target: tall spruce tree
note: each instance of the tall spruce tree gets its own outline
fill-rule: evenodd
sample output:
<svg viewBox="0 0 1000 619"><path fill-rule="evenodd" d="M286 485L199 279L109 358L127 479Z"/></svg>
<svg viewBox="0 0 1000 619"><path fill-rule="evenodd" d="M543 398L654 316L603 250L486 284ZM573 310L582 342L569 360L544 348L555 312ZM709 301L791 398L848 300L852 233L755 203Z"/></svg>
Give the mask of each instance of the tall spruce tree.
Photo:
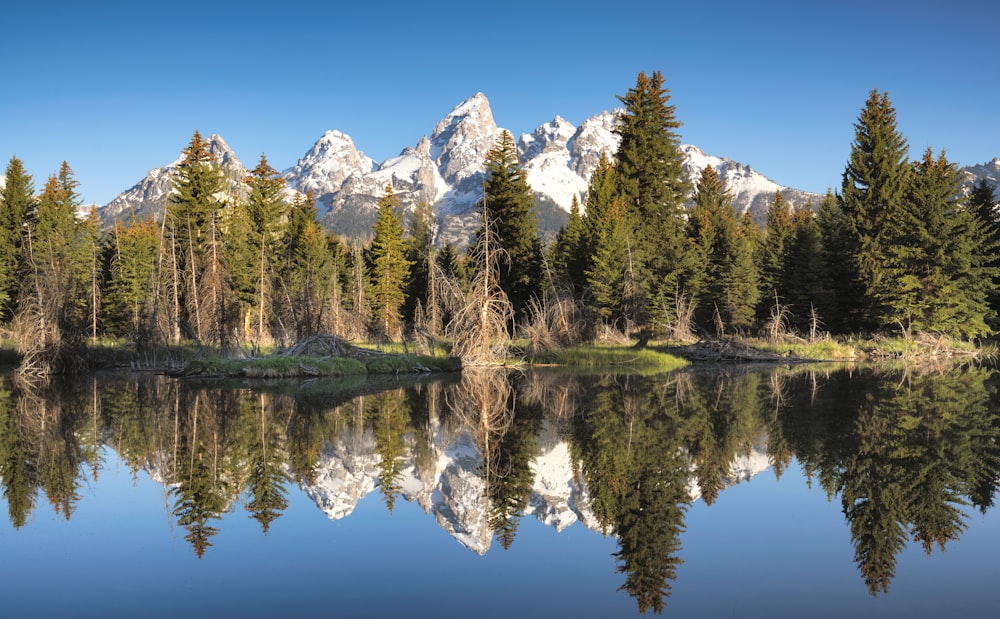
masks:
<svg viewBox="0 0 1000 619"><path fill-rule="evenodd" d="M994 320L988 299L997 289L997 272L989 266L997 247L989 242L989 231L979 215L960 202L960 173L956 165L948 161L942 152L937 160L928 148L922 159L914 164L903 207L895 212L884 235L885 272L881 285L875 288L880 306L884 308L883 327L899 325L908 333L912 330L934 331L956 337L979 337L993 333L988 324Z"/></svg>
<svg viewBox="0 0 1000 619"><path fill-rule="evenodd" d="M986 246L995 248L989 258L988 265L991 269L1000 269L1000 226L1000 206L996 198L996 186L982 178L973 188L967 198L967 207L976 212L987 233ZM994 315L1000 315L1000 290L990 294L989 303ZM991 327L995 331L1000 331L1000 320L995 320Z"/></svg>
<svg viewBox="0 0 1000 619"><path fill-rule="evenodd" d="M391 186L387 185L383 196L379 202L378 218L374 227L374 236L371 247L371 281L373 317L377 331L391 339L399 338L402 334L402 319L401 310L406 299L406 287L409 276L411 263L406 256L403 234L403 225L399 217L400 203Z"/></svg>
<svg viewBox="0 0 1000 619"><path fill-rule="evenodd" d="M784 286L785 276L784 271L788 262L787 250L794 233L793 214L789 204L780 190L775 193L772 203L766 213L760 262L761 268L761 296L763 300L762 306L768 306L774 303L776 297L781 303L785 303L787 294ZM768 307L764 307L763 315L768 315Z"/></svg>
<svg viewBox="0 0 1000 619"><path fill-rule="evenodd" d="M283 194L285 182L278 172L268 164L266 157L262 154L257 166L246 179L249 189L245 209L249 225L249 244L253 254L253 281L255 325L256 336L265 342L270 340L270 323L273 316L272 308L277 295L275 291L276 261L280 253L280 243L287 216L288 207ZM249 322L250 313L245 313L245 330Z"/></svg>
<svg viewBox="0 0 1000 619"><path fill-rule="evenodd" d="M620 137L615 166L618 192L630 223L634 240L641 305L639 316L646 321L660 298L673 296L681 279L685 262L684 217L683 206L692 188L683 167L683 154L680 149L680 138L676 131L682 124L678 121L661 73L657 71L650 76L639 72L635 87L619 98L625 108L616 132Z"/></svg>
<svg viewBox="0 0 1000 619"><path fill-rule="evenodd" d="M903 206L910 172L907 141L897 129L896 112L887 94L872 90L855 126L855 138L843 177L839 202L846 228L849 254L838 258L852 263L854 267L853 279L858 284L845 301L858 307L858 319L852 326L856 328L876 328L885 324L888 318L886 308L879 306L877 301L887 294L882 288L885 283L885 258L886 236L893 232L892 223Z"/></svg>
<svg viewBox="0 0 1000 619"><path fill-rule="evenodd" d="M727 295L725 278L728 270L732 268L735 256L738 223L735 210L732 206L732 197L727 191L714 166L706 165L697 182L694 197L694 204L690 211L687 226L687 233L689 244L689 268L686 276L688 291L698 303L695 318L700 324L707 324L712 319L715 308L725 311Z"/></svg>
<svg viewBox="0 0 1000 619"><path fill-rule="evenodd" d="M785 295L785 300L792 312L791 323L800 330L812 332L819 329L821 317L829 308L829 297L824 280L825 267L822 231L816 216L810 208L798 209L793 216L793 236L788 240L782 288Z"/></svg>
<svg viewBox="0 0 1000 619"><path fill-rule="evenodd" d="M42 376L79 370L83 361L83 337L87 330L89 311L88 294L90 290L88 279L96 250L92 245L97 242L89 230L77 220L77 210L80 204L77 188L79 184L67 163L63 162L58 173L50 176L39 198L37 217L28 227L22 251L25 270L17 314L22 317L19 348L23 358L19 369L23 374Z"/></svg>
<svg viewBox="0 0 1000 619"><path fill-rule="evenodd" d="M585 239L584 220L581 214L579 201L575 193L572 201L567 224L560 229L549 253L549 260L552 267L572 288L576 297L580 296L586 284L586 277L585 272L590 262L584 248Z"/></svg>
<svg viewBox="0 0 1000 619"><path fill-rule="evenodd" d="M487 155L485 164L487 177L484 187L484 195L479 205L488 221L489 228L496 237L500 249L506 256L500 267L500 285L513 306L516 319L526 316L530 299L538 293L542 278L542 252L534 200L524 172L518 159L514 139L509 132L503 131ZM481 224L476 236L483 234L484 228Z"/></svg>
<svg viewBox="0 0 1000 619"><path fill-rule="evenodd" d="M173 319L186 327L187 334L201 340L222 334L221 323L225 317L220 314L220 302L224 300L220 287L218 252L220 248L219 218L224 206L225 179L217 158L210 150L208 142L196 131L182 154L182 158L172 179L173 189L167 204L167 218L173 244L172 253L176 256L175 277L179 284L175 307L179 310Z"/></svg>
<svg viewBox="0 0 1000 619"><path fill-rule="evenodd" d="M15 312L20 280L18 274L21 251L27 224L33 220L37 206L32 178L25 170L21 161L16 157L11 157L5 172L5 185L0 195L0 323L8 323Z"/></svg>

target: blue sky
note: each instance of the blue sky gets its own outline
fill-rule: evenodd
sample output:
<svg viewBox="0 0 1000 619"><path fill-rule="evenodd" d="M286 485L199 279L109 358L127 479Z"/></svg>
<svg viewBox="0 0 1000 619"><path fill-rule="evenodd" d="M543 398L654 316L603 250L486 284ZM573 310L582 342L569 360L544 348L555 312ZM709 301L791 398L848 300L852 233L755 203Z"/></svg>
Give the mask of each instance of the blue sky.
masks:
<svg viewBox="0 0 1000 619"><path fill-rule="evenodd" d="M147 171L175 160L194 132L222 135L244 163L252 166L263 152L279 171L294 164L327 129L347 132L364 152L379 162L414 144L454 107L478 91L488 96L497 124L520 136L558 115L575 124L619 104L616 98L634 85L637 72L662 71L680 122L681 139L710 153L748 164L780 184L819 193L838 187L853 137L853 125L871 89L888 92L913 159L929 147L966 166L1000 157L1000 82L996 70L1000 6L993 0L784 2L562 2L509 0L505 2L380 2L342 6L335 2L59 2L37 1L5 7L0 14L0 163L18 155L39 189L64 159L75 171L84 201L103 204L144 177Z"/></svg>

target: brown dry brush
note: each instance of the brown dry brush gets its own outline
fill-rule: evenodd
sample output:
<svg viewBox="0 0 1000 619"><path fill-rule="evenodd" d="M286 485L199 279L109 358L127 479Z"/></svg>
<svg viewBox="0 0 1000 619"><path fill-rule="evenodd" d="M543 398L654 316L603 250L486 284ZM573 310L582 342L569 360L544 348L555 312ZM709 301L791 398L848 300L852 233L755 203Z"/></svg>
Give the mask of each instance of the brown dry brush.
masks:
<svg viewBox="0 0 1000 619"><path fill-rule="evenodd" d="M488 219L484 218L485 225L471 254L471 262L476 268L476 274L465 297L465 302L454 316L445 333L453 340L452 354L460 358L464 366L489 365L501 363L506 359L509 353L511 338L509 327L514 317L513 307L499 283L500 268L503 261L509 261L509 257L499 246L494 233L488 224Z"/></svg>
<svg viewBox="0 0 1000 619"><path fill-rule="evenodd" d="M583 317L583 311L568 288L553 281L550 273L548 286L543 290L541 299L534 297L529 301L529 320L519 328L521 336L528 340L528 352L533 353L545 352L579 343L582 339L586 323Z"/></svg>

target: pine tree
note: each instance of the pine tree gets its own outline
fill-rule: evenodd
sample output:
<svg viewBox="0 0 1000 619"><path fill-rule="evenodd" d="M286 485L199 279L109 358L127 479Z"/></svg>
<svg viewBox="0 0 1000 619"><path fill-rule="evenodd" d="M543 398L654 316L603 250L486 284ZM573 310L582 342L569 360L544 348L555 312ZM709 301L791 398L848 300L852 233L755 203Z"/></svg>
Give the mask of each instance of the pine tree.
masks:
<svg viewBox="0 0 1000 619"><path fill-rule="evenodd" d="M14 313L16 301L19 293L19 264L26 226L34 218L37 205L32 178L25 170L21 161L16 157L12 157L5 170L5 185L0 195L0 323L8 323Z"/></svg>
<svg viewBox="0 0 1000 619"><path fill-rule="evenodd" d="M844 215L840 206L840 201L832 191L828 191L820 205L817 220L823 241L822 262L823 266L822 285L826 299L823 310L826 324L829 330L835 333L846 333L861 321L861 308L858 300L863 297L863 287L854 264L854 244Z"/></svg>
<svg viewBox="0 0 1000 619"><path fill-rule="evenodd" d="M988 324L995 319L987 301L996 291L997 271L988 266L997 248L995 242L991 247L988 238L989 232L977 213L965 207L959 200L960 176L957 166L946 160L943 152L936 160L928 148L921 161L914 164L903 207L896 211L889 223L890 230L883 235L885 262L885 273L880 286L875 288L880 306L885 308L882 326L900 325L907 334L912 330L934 331L957 337L977 337L992 334Z"/></svg>
<svg viewBox="0 0 1000 619"><path fill-rule="evenodd" d="M824 255L825 250L821 228L816 216L810 208L797 210L793 218L793 234L787 245L782 287L784 291L786 303L792 308L791 322L801 330L811 331L819 326L815 321L822 313L829 310L829 297L824 281L825 266Z"/></svg>
<svg viewBox="0 0 1000 619"><path fill-rule="evenodd" d="M283 290L279 298L285 299L284 314L290 316L294 329L294 337L298 339L321 332L326 324L330 333L343 334L343 291L335 263L335 257L330 239L318 223L315 202L311 194L297 196L291 206L282 244L283 250L283 261L280 280Z"/></svg>
<svg viewBox="0 0 1000 619"><path fill-rule="evenodd" d="M780 189L775 195L766 215L760 261L761 269L761 293L766 305L773 301L776 297L783 303L787 302L784 284L785 276L785 268L788 263L787 250L794 233L793 214Z"/></svg>
<svg viewBox="0 0 1000 619"><path fill-rule="evenodd" d="M225 300L219 287L223 281L218 271L220 242L219 219L224 206L225 181L218 160L209 149L209 143L196 131L184 151L173 178L174 191L169 197L166 215L173 245L172 252L176 258L175 276L179 284L178 304L180 312L174 319L187 327L188 335L203 339L223 333L219 304Z"/></svg>
<svg viewBox="0 0 1000 619"><path fill-rule="evenodd" d="M863 297L844 299L859 308L860 320L854 327L869 328L884 325L887 321L886 310L876 303L888 293L882 289L885 282L885 237L892 232L892 222L903 205L910 169L907 157L907 142L898 130L895 111L886 93L881 94L873 89L855 125L855 138L848 163L844 172L839 202L846 226L852 261Z"/></svg>
<svg viewBox="0 0 1000 619"><path fill-rule="evenodd" d="M411 264L405 255L405 246L403 238L403 225L397 213L400 208L399 199L393 192L391 185L387 185L384 196L379 201L378 218L374 227L374 236L371 247L372 306L375 323L379 332L392 340L401 336L402 326L401 310L406 298L405 292Z"/></svg>
<svg viewBox="0 0 1000 619"><path fill-rule="evenodd" d="M159 252L160 234L159 226L149 217L142 221L131 220L127 226L117 223L111 232L109 240L110 262L110 277L106 287L105 300L105 313L108 332L112 335L127 337L133 341L138 341L146 318L147 306L153 294L155 264Z"/></svg>
<svg viewBox="0 0 1000 619"><path fill-rule="evenodd" d="M246 202L246 213L249 220L250 246L254 254L254 312L256 316L256 336L264 341L270 341L269 324L273 314L271 307L275 301L274 280L276 267L274 262L279 253L279 245L286 220L288 206L283 196L285 181L267 162L266 157L262 154L258 164L246 180L249 190ZM249 323L249 312L246 316Z"/></svg>
<svg viewBox="0 0 1000 619"><path fill-rule="evenodd" d="M88 330L88 299L90 288L88 277L92 270L90 260L97 252L91 245L96 241L88 228L77 222L76 215L80 202L76 189L79 184L67 163L63 162L58 173L49 177L38 201L37 221L29 224L22 252L25 271L18 310L20 319L19 348L23 357L20 369L22 375L39 376L78 370L83 362L83 336Z"/></svg>
<svg viewBox="0 0 1000 619"><path fill-rule="evenodd" d="M974 186L967 198L967 208L976 212L981 223L985 226L986 234L984 247L992 247L997 248L1000 241L1000 207L996 198L996 186L983 179ZM989 304L994 315L1000 315L1000 291L996 291L990 295ZM988 257L988 267L992 269L1000 269L1000 248L993 250L992 257ZM1000 319L990 325L995 332L1000 330Z"/></svg>
<svg viewBox="0 0 1000 619"><path fill-rule="evenodd" d="M680 149L680 138L676 131L682 124L675 118L675 106L669 104L669 90L665 88L662 74L658 71L651 76L639 72L635 87L619 98L625 109L616 132L621 138L616 156L615 175L618 182L617 192L623 202L633 235L641 306L639 316L646 317L658 297L672 297L677 289L685 264L684 218L683 207L691 188L683 168L683 154Z"/></svg>
<svg viewBox="0 0 1000 619"><path fill-rule="evenodd" d="M585 253L585 225L580 210L579 199L574 194L567 223L558 233L549 254L549 261L556 273L572 286L575 294L579 296L586 284L585 270L589 267L589 260Z"/></svg>
<svg viewBox="0 0 1000 619"><path fill-rule="evenodd" d="M433 259L433 249L435 221L431 203L422 201L417 204L413 213L409 220L408 232L405 243L405 255L411 266L406 293L406 302L403 308L404 321L413 323L418 307L426 307L430 283L430 271Z"/></svg>
<svg viewBox="0 0 1000 619"><path fill-rule="evenodd" d="M538 293L542 278L542 253L534 201L523 170L518 160L514 139L509 132L503 131L494 146L489 152L485 162L487 177L484 187L484 195L478 206L482 209L491 229L495 235L500 249L506 256L500 271L500 284L514 308L516 318L522 318L527 312L529 300ZM481 224L476 236L482 235L484 228Z"/></svg>
<svg viewBox="0 0 1000 619"><path fill-rule="evenodd" d="M629 335L636 325L639 309L637 271L630 223L623 213L624 209L617 200L604 215L598 226L599 231L591 268L586 274L597 312L605 324Z"/></svg>

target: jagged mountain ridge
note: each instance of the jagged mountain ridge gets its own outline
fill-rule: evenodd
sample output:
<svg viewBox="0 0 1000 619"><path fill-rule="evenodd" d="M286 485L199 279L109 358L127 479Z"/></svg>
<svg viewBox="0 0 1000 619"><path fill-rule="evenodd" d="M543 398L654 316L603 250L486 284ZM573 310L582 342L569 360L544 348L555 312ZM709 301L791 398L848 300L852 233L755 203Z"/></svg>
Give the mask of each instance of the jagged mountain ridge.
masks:
<svg viewBox="0 0 1000 619"><path fill-rule="evenodd" d="M484 160L502 130L495 122L486 96L479 92L457 106L412 146L405 147L398 156L377 163L358 149L351 137L337 130L327 131L296 163L281 173L291 189L311 193L317 200L323 225L349 238L369 238L376 215L376 204L390 183L404 208L411 211L421 200L435 205L437 217L437 243L466 244L478 225L476 206L485 176ZM604 111L575 126L559 116L517 139L518 154L535 194L542 234L549 239L564 222L574 195L582 199L602 151L613 157L619 140L614 132L617 111ZM715 167L734 198L733 204L741 213L749 210L756 221L762 222L775 192L781 190L793 208L819 204L822 196L778 184L745 164L707 154L695 146L684 144L685 168L693 182L707 164ZM170 176L180 159L167 166L151 169L147 177L98 210L105 225L132 217L159 216L171 189ZM219 135L209 137L210 148L222 161L234 195L242 195L246 168ZM970 184L983 177L997 184L1000 179L1000 157L988 163L963 169Z"/></svg>

